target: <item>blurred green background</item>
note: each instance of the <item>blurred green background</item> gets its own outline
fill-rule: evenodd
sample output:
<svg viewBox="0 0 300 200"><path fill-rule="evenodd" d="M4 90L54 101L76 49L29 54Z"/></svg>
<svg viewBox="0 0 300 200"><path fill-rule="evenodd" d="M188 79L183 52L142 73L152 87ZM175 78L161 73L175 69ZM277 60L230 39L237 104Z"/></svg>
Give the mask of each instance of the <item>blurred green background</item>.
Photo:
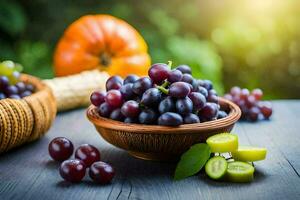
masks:
<svg viewBox="0 0 300 200"><path fill-rule="evenodd" d="M44 78L53 77L52 66L52 58L55 45L67 26L82 15L102 13L110 14L125 20L135 27L143 36L147 42L153 62L165 62L171 59L175 65L186 64L192 66L194 75L200 78L212 79L220 93L228 91L230 87L237 85L251 89L256 87L263 88L266 98L300 98L300 1L294 0L200 0L153 0L149 1L143 0L50 0L0 0L0 60L11 59L20 63L25 67L25 72Z"/></svg>

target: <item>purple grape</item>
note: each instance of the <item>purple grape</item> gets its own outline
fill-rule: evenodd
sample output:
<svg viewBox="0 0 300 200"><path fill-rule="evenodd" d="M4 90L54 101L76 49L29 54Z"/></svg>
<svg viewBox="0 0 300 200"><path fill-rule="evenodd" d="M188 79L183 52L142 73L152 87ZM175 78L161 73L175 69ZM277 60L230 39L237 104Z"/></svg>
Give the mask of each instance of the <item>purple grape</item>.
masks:
<svg viewBox="0 0 300 200"><path fill-rule="evenodd" d="M192 85L194 81L193 77L189 74L183 74L181 81L184 82L188 83Z"/></svg>
<svg viewBox="0 0 300 200"><path fill-rule="evenodd" d="M121 112L121 109L119 108L116 109L111 112L111 113L109 118L113 120L119 121L123 121L125 117L124 116Z"/></svg>
<svg viewBox="0 0 300 200"><path fill-rule="evenodd" d="M201 86L198 86L195 90L194 88L194 92L198 92L202 94L204 96L205 96L206 99L208 97L208 93L207 89Z"/></svg>
<svg viewBox="0 0 300 200"><path fill-rule="evenodd" d="M133 123L138 124L139 123L138 118L130 118L128 117L124 119L124 123Z"/></svg>
<svg viewBox="0 0 300 200"><path fill-rule="evenodd" d="M136 75L132 74L130 75L129 75L125 78L123 83L124 85L129 83L133 83L140 78Z"/></svg>
<svg viewBox="0 0 300 200"><path fill-rule="evenodd" d="M130 100L134 98L135 97L135 93L133 91L133 83L126 83L128 84L123 84L125 85L121 86L120 91L124 100Z"/></svg>
<svg viewBox="0 0 300 200"><path fill-rule="evenodd" d="M180 115L176 113L171 112L167 112L163 114L158 118L158 123L159 125L170 126L178 126L182 124L183 123L183 119L182 119L181 115Z"/></svg>
<svg viewBox="0 0 300 200"><path fill-rule="evenodd" d="M177 82L181 81L181 80L183 76L182 72L178 70L174 69L176 70L172 70L169 74L168 81L171 83Z"/></svg>
<svg viewBox="0 0 300 200"><path fill-rule="evenodd" d="M186 97L182 99L178 99L176 102L176 109L178 113L182 115L186 115L192 112L193 110L193 103L190 98Z"/></svg>
<svg viewBox="0 0 300 200"><path fill-rule="evenodd" d="M11 94L13 95L9 95L8 98L15 99L21 99L21 97L17 94Z"/></svg>
<svg viewBox="0 0 300 200"><path fill-rule="evenodd" d="M217 103L218 104L219 99L217 95L213 94L209 94L207 98L207 101L210 102Z"/></svg>
<svg viewBox="0 0 300 200"><path fill-rule="evenodd" d="M111 112L113 111L113 107L111 106L106 102L102 103L98 108L98 112L100 116L105 117L109 117Z"/></svg>
<svg viewBox="0 0 300 200"><path fill-rule="evenodd" d="M146 106L153 106L158 105L161 100L161 93L159 89L155 88L151 88L147 90L146 90L143 95L141 101L142 104Z"/></svg>
<svg viewBox="0 0 300 200"><path fill-rule="evenodd" d="M180 65L177 67L175 68L180 71L184 74L191 74L191 68L187 65Z"/></svg>
<svg viewBox="0 0 300 200"><path fill-rule="evenodd" d="M33 93L31 92L27 90L28 91L25 91L19 95L21 96L19 97L23 98L27 96L29 96Z"/></svg>
<svg viewBox="0 0 300 200"><path fill-rule="evenodd" d="M217 119L221 119L226 117L229 115L224 111L219 111L217 117Z"/></svg>
<svg viewBox="0 0 300 200"><path fill-rule="evenodd" d="M197 110L199 110L203 108L206 103L206 99L205 96L200 93L196 92L192 92L188 95L191 100L192 100L194 108Z"/></svg>
<svg viewBox="0 0 300 200"><path fill-rule="evenodd" d="M14 95L18 94L19 92L17 87L13 85L10 85L6 87L4 91L7 96Z"/></svg>
<svg viewBox="0 0 300 200"><path fill-rule="evenodd" d="M147 89L151 88L153 84L151 79L147 77L143 77L134 82L133 87L133 92L138 95L142 95Z"/></svg>
<svg viewBox="0 0 300 200"><path fill-rule="evenodd" d="M120 89L123 84L123 79L119 76L111 76L106 82L106 91L112 90L113 89L117 90Z"/></svg>
<svg viewBox="0 0 300 200"><path fill-rule="evenodd" d="M199 118L196 114L191 113L187 115L184 117L184 123L187 124L200 123L200 119Z"/></svg>
<svg viewBox="0 0 300 200"><path fill-rule="evenodd" d="M171 112L175 111L175 104L172 98L172 97L169 96L167 97L163 100L160 103L158 109L161 114L165 113L166 112Z"/></svg>
<svg viewBox="0 0 300 200"><path fill-rule="evenodd" d="M1 92L0 93L0 100L7 98L5 94Z"/></svg>
<svg viewBox="0 0 300 200"><path fill-rule="evenodd" d="M26 84L26 90L30 91L30 92L34 93L35 89L35 87L31 84Z"/></svg>
<svg viewBox="0 0 300 200"><path fill-rule="evenodd" d="M146 109L142 111L139 115L139 122L142 124L153 124L157 123L157 116L155 111L151 109Z"/></svg>
<svg viewBox="0 0 300 200"><path fill-rule="evenodd" d="M212 120L217 117L218 111L218 105L214 103L206 103L206 105L201 109L199 113L199 117L202 119L208 120Z"/></svg>
<svg viewBox="0 0 300 200"><path fill-rule="evenodd" d="M26 88L26 86L24 82L18 82L18 84L17 82L15 86L18 88L19 94L20 94L24 92L25 92Z"/></svg>
<svg viewBox="0 0 300 200"><path fill-rule="evenodd" d="M203 80L203 85L202 86L208 90L208 91L212 89L213 89L213 85L211 81L209 80Z"/></svg>
<svg viewBox="0 0 300 200"><path fill-rule="evenodd" d="M0 89L3 90L7 87L9 86L9 79L5 76L0 76Z"/></svg>
<svg viewBox="0 0 300 200"><path fill-rule="evenodd" d="M189 84L188 84L184 82L174 82L176 83L172 83L169 88L169 95L172 97L179 98L183 98L187 96L190 92L191 90Z"/></svg>

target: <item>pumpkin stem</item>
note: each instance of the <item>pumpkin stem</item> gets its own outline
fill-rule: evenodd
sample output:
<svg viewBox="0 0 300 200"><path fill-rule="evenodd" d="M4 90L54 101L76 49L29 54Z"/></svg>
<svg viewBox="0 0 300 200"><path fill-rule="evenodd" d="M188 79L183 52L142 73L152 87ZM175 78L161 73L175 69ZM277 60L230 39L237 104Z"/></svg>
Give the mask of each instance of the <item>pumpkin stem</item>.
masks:
<svg viewBox="0 0 300 200"><path fill-rule="evenodd" d="M110 65L111 61L111 60L110 56L106 53L104 53L100 55L100 61L101 65L106 67Z"/></svg>

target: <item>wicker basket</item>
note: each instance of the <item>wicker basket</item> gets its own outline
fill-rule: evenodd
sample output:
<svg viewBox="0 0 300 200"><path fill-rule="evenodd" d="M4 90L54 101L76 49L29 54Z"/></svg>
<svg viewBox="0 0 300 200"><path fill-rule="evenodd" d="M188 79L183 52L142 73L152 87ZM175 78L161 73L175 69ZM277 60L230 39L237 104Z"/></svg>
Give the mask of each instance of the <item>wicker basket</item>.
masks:
<svg viewBox="0 0 300 200"><path fill-rule="evenodd" d="M120 148L127 150L132 155L139 158L150 160L175 160L179 158L181 154L189 148L193 144L201 142L205 142L208 137L215 134L225 132L230 132L232 129L236 121L240 118L241 114L239 107L233 103L223 98L219 98L219 102L222 108L230 113L226 118L216 120L202 123L188 124L182 125L178 127L173 127L153 125L129 124L100 117L95 106L90 106L87 111L87 117L92 122L99 133L106 141Z"/></svg>
<svg viewBox="0 0 300 200"><path fill-rule="evenodd" d="M5 152L13 148L21 145L27 142L33 141L43 136L47 131L50 127L56 115L56 110L57 108L55 99L50 88L40 80L32 76L23 74L21 77L21 80L27 83L33 84L36 89L35 93L31 95L20 100L10 99L6 99L0 100L0 153Z"/></svg>

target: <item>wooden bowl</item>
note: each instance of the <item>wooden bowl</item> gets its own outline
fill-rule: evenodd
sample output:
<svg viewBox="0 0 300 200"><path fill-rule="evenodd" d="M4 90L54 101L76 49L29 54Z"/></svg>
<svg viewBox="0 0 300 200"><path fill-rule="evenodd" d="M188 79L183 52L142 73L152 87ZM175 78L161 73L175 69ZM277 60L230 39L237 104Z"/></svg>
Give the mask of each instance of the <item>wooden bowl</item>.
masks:
<svg viewBox="0 0 300 200"><path fill-rule="evenodd" d="M219 98L219 101L221 108L229 113L228 117L208 122L182 125L178 127L173 127L154 125L128 124L99 116L95 107L91 105L87 110L87 118L93 123L97 130L104 139L115 146L127 150L132 155L138 158L149 160L161 160L159 161L175 160L179 159L182 153L186 151L190 146L196 143L205 142L208 137L212 135L224 132L230 132L232 129L235 123L241 117L241 111L237 105L223 98Z"/></svg>
<svg viewBox="0 0 300 200"><path fill-rule="evenodd" d="M25 82L34 85L36 91L31 95L26 97L19 100L6 98L6 99L0 100L0 153L5 152L15 147L22 145L22 144L36 140L41 137L47 132L51 125L56 115L56 101L52 93L52 90L39 79L35 77L28 75L22 74L21 80Z"/></svg>

